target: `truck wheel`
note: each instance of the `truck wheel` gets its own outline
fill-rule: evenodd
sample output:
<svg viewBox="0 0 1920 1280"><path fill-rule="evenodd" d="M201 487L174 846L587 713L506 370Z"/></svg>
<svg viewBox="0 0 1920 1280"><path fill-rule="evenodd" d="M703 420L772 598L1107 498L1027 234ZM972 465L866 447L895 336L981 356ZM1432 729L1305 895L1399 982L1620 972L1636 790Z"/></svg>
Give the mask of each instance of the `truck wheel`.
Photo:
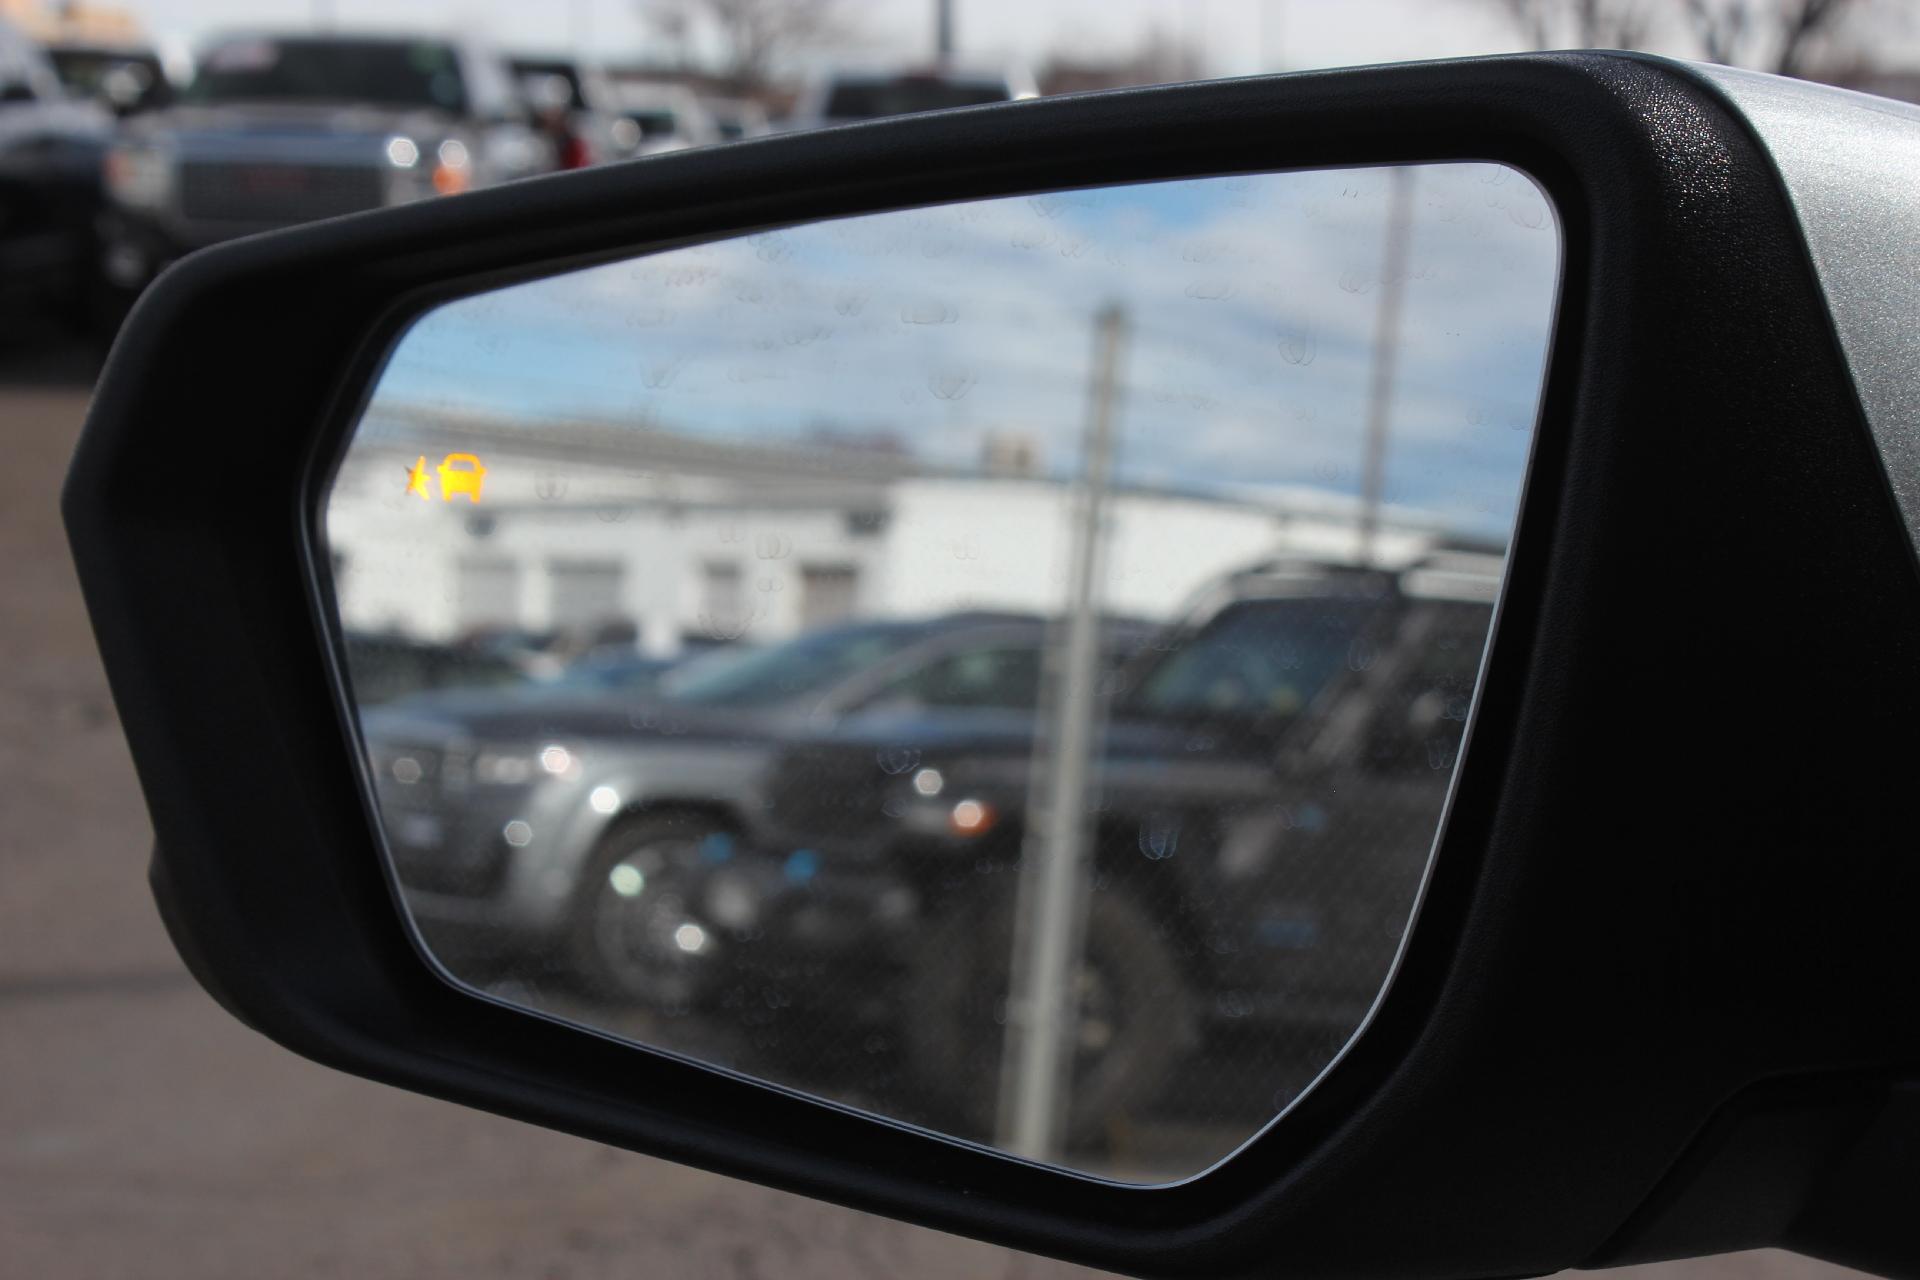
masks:
<svg viewBox="0 0 1920 1280"><path fill-rule="evenodd" d="M695 1000L717 966L719 937L695 912L694 897L702 840L721 829L709 818L685 814L652 814L619 820L605 833L584 868L572 917L571 940L576 970L599 995L658 1009L683 1009Z"/></svg>
<svg viewBox="0 0 1920 1280"><path fill-rule="evenodd" d="M1149 914L1124 894L1096 892L1087 914L1084 960L1075 980L1081 1010L1071 1037L1073 1056L1066 1135L1072 1145L1094 1144L1153 1099L1191 1042L1196 1019L1192 997L1173 953ZM966 1136L989 1141L996 1136L1011 966L1013 904L1003 895L999 901L955 913L927 935L907 977L904 1036L910 1062L921 1083L952 1113Z"/></svg>

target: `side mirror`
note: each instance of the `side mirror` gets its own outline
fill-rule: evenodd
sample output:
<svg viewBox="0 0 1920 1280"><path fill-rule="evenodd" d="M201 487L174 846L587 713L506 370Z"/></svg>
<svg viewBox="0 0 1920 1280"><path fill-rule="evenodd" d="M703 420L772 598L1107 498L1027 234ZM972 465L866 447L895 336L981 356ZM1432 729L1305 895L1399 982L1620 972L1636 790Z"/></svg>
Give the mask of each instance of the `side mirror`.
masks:
<svg viewBox="0 0 1920 1280"><path fill-rule="evenodd" d="M1571 54L1373 68L1017 102L677 154L253 237L189 256L140 301L99 385L63 499L75 558L158 838L150 877L165 923L196 978L238 1018L301 1054L369 1077L626 1147L1101 1267L1146 1274L1515 1275L1774 1244L1896 1273L1920 1266L1910 1226L1920 972L1905 736L1920 700L1912 433L1919 221L1920 118L1838 92L1634 56ZM1304 688L1366 661L1348 578L1483 610L1486 648L1461 751L1431 787L1335 786L1157 722L1099 713L1098 618L1165 623L1197 598L1281 604L1194 680L1199 703L1282 653ZM529 689L461 691L423 717L363 715L356 636L436 648L482 628L586 631L630 623L649 656L701 635L755 645L728 697L645 705ZM836 736L732 695L769 670L811 697L945 628L1050 621L1058 655L1036 720L954 716ZM542 980L496 985L442 942L435 900L484 920L490 967Z"/></svg>

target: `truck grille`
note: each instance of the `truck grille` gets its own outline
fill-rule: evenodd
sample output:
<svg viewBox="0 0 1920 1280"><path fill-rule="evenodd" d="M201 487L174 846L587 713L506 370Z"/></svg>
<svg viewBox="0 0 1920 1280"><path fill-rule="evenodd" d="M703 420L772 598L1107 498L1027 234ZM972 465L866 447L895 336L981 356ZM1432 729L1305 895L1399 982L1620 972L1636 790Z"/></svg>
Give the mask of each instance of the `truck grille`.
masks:
<svg viewBox="0 0 1920 1280"><path fill-rule="evenodd" d="M407 889L472 897L489 896L502 882L509 854L496 829L483 820L470 819L459 802L468 782L470 755L465 749L446 750L424 744L377 744L369 755L382 819L397 874Z"/></svg>
<svg viewBox="0 0 1920 1280"><path fill-rule="evenodd" d="M182 216L194 221L260 224L288 224L381 207L385 202L386 174L381 170L362 166L308 165L267 162L195 162L182 165L180 194Z"/></svg>
<svg viewBox="0 0 1920 1280"><path fill-rule="evenodd" d="M883 833L895 823L882 809L891 777L877 766L872 750L848 751L830 747L812 747L787 753L771 772L768 781L768 806L773 824L788 838L799 842L831 844L842 841L867 839Z"/></svg>

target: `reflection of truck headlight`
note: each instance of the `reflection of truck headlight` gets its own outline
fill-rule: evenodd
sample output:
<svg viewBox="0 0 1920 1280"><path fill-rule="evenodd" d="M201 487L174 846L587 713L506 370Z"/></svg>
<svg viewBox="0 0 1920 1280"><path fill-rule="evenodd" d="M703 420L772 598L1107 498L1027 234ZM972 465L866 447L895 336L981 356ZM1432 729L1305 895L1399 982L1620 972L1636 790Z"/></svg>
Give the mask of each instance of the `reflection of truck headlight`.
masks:
<svg viewBox="0 0 1920 1280"><path fill-rule="evenodd" d="M991 806L982 801L971 799L962 799L954 805L948 816L948 825L953 834L965 837L976 837L987 833L996 823L997 815Z"/></svg>
<svg viewBox="0 0 1920 1280"><path fill-rule="evenodd" d="M524 785L543 775L564 776L574 771L576 761L572 752L559 744L549 744L532 753L523 747L505 748L482 748L473 758L472 777L478 784L497 786Z"/></svg>
<svg viewBox="0 0 1920 1280"><path fill-rule="evenodd" d="M417 142L411 138L397 135L387 140L384 150L385 159L392 169L388 181L388 204L404 203L434 195L454 194L468 190L472 184L472 160L469 148L459 139L446 139L436 144Z"/></svg>
<svg viewBox="0 0 1920 1280"><path fill-rule="evenodd" d="M118 202L129 207L150 210L162 209L171 198L174 182L174 165L171 153L150 146L134 143L118 143L107 149L103 162L103 180L108 191Z"/></svg>
<svg viewBox="0 0 1920 1280"><path fill-rule="evenodd" d="M404 136L394 136L385 143L384 153L388 162L396 168L411 169L419 162L420 150L417 143L412 139Z"/></svg>
<svg viewBox="0 0 1920 1280"><path fill-rule="evenodd" d="M435 163L432 173L432 182L435 192L442 195L455 194L468 190L472 184L471 160L468 148L459 139L448 139L439 145L435 153Z"/></svg>

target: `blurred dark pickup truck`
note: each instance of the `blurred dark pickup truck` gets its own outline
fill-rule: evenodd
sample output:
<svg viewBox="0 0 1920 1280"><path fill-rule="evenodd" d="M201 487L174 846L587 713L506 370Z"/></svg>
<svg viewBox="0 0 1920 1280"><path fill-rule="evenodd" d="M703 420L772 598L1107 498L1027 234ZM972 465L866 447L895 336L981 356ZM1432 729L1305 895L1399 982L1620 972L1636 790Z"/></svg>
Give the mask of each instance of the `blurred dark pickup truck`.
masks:
<svg viewBox="0 0 1920 1280"><path fill-rule="evenodd" d="M104 276L130 298L173 259L193 249L241 235L458 191L546 171L554 164L551 144L534 127L504 59L472 42L447 37L304 35L234 35L211 43L199 61L197 75L172 106L127 120L105 160L106 210L100 223Z"/></svg>
<svg viewBox="0 0 1920 1280"><path fill-rule="evenodd" d="M25 338L51 318L77 324L84 322L94 248L93 224L98 205L101 156L110 134L111 115L97 104L73 97L62 84L44 50L11 25L0 19L0 342Z"/></svg>

